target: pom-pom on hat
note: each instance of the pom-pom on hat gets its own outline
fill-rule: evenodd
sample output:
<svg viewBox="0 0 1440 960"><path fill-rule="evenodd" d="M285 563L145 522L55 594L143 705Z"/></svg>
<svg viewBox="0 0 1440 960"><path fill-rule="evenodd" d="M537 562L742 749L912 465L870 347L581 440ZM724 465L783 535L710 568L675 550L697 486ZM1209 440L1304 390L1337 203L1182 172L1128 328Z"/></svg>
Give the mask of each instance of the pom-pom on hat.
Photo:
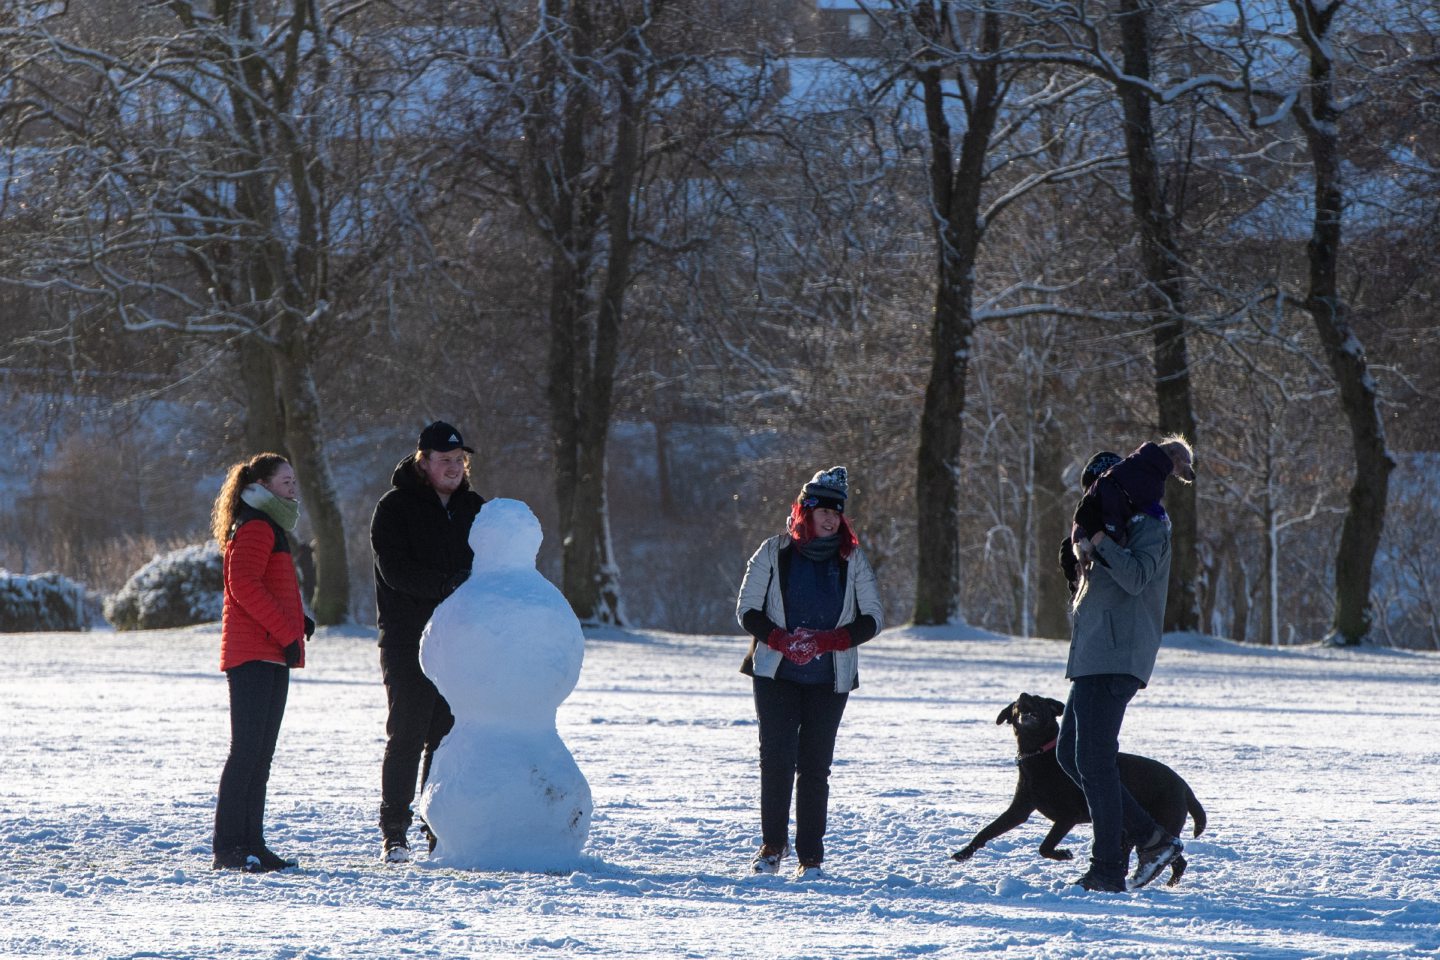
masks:
<svg viewBox="0 0 1440 960"><path fill-rule="evenodd" d="M818 472L803 486L800 497L800 505L807 509L824 507L843 514L845 502L848 496L848 474L845 467L838 465Z"/></svg>

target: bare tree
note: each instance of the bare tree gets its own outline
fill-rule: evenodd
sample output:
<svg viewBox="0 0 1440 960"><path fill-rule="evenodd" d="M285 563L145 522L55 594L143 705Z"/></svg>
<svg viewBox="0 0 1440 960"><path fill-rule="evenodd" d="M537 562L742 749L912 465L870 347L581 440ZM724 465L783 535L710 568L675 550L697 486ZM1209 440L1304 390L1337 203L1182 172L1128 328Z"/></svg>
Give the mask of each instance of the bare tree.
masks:
<svg viewBox="0 0 1440 960"><path fill-rule="evenodd" d="M1377 386L1371 374L1365 352L1352 327L1349 305L1339 289L1344 201L1343 149L1340 123L1342 108L1333 39L1335 18L1345 5L1345 0L1288 0L1297 32L1309 59L1308 104L1296 104L1294 112L1308 144L1314 180L1314 223L1307 251L1309 278L1303 305L1312 317L1340 392L1340 401L1350 427L1356 469L1335 563L1336 590L1333 633L1341 643L1356 644L1368 637L1373 623L1371 588L1374 564L1384 526L1389 476L1396 464L1387 447Z"/></svg>
<svg viewBox="0 0 1440 960"><path fill-rule="evenodd" d="M961 515L959 503L968 370L979 325L993 318L1039 314L1082 315L1087 311L1055 302L1055 289L1034 276L996 275L985 284L980 266L987 234L1001 215L1038 189L1114 165L1115 155L1107 150L1077 154L1062 149L1065 126L1053 127L1041 122L1056 106L1088 88L1091 78L1072 70L1072 64L1031 55L1025 47L1035 39L1038 18L1031 11L971 0L892 0L894 35L899 42L892 82L914 90L923 118L935 260L929 372L919 430L916 477L917 583L913 619L927 625L961 619L959 598Z"/></svg>
<svg viewBox="0 0 1440 960"><path fill-rule="evenodd" d="M605 460L630 291L648 258L665 258L700 241L685 235L685 223L665 220L652 202L650 187L705 173L699 159L749 124L750 115L764 105L768 81L765 69L729 70L724 54L716 49L704 11L663 0L544 0L534 20L502 3L490 5L488 18L498 46L468 62L480 85L479 126L466 151L480 165L470 189L502 197L523 209L548 249L542 276L547 295L549 351L547 386L551 444L563 555L562 590L583 621L619 623L623 618L618 568L611 540Z"/></svg>
<svg viewBox="0 0 1440 960"><path fill-rule="evenodd" d="M1155 386L1159 429L1162 434L1180 434L1196 442L1196 422L1191 395L1185 267L1174 225L1174 213L1163 184L1151 98L1143 87L1122 80L1115 84L1125 118L1124 129L1130 180L1130 201L1137 224L1146 281L1146 298L1153 313ZM1198 549L1195 486L1179 485L1171 491L1167 511L1172 519L1174 534L1165 619L1166 630L1196 630L1199 612L1197 597ZM1119 22L1124 75L1149 82L1152 73L1151 0L1120 0Z"/></svg>
<svg viewBox="0 0 1440 960"><path fill-rule="evenodd" d="M247 412L246 443L285 451L296 465L316 543L315 616L323 624L349 617L349 575L342 518L325 448L329 435L316 382L317 337L361 301L369 277L411 230L426 182L402 152L369 151L391 133L394 76L382 76L395 51L365 14L384 5L314 0L177 0L97 23L92 10L65 7L5 36L13 81L24 93L3 117L11 137L31 158L30 187L45 191L52 215L3 271L8 280L81 303L76 317L112 321L128 331L168 330L232 348Z"/></svg>

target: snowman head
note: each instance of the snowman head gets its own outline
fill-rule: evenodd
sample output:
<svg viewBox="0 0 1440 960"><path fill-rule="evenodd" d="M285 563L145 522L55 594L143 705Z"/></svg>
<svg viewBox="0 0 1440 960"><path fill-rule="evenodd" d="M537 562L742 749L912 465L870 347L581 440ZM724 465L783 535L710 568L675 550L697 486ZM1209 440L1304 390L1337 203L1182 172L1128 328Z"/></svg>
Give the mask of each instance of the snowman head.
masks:
<svg viewBox="0 0 1440 960"><path fill-rule="evenodd" d="M468 542L474 554L473 570L534 569L537 555L543 537L540 523L526 503L511 499L497 499L486 502L471 525Z"/></svg>

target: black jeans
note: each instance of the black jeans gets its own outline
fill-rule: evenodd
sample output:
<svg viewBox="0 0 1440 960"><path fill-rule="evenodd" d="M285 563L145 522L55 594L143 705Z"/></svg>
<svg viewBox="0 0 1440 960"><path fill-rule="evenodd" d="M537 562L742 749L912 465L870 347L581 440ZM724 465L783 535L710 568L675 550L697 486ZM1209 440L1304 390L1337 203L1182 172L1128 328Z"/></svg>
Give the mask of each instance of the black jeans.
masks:
<svg viewBox="0 0 1440 960"><path fill-rule="evenodd" d="M800 863L820 864L823 860L829 789L828 782L838 729L849 695L835 692L831 684L800 684L785 680L753 677L753 685L760 747L762 842L776 850L785 848L788 840L792 787L795 799L796 853Z"/></svg>
<svg viewBox="0 0 1440 960"><path fill-rule="evenodd" d="M382 647L380 660L389 709L386 728L387 739L382 766L382 797L379 822L386 839L403 840L413 818L411 807L417 788L417 771L422 789L427 778L434 752L455 721L446 701L420 667L418 647Z"/></svg>
<svg viewBox="0 0 1440 960"><path fill-rule="evenodd" d="M1128 866L1125 851L1126 844L1146 843L1156 826L1154 820L1121 783L1118 766L1118 738L1126 708L1141 684L1133 675L1105 674L1074 678L1062 719L1055 754L1063 770L1083 790L1092 821L1092 869L1108 878L1123 880Z"/></svg>
<svg viewBox="0 0 1440 960"><path fill-rule="evenodd" d="M215 852L239 847L252 851L264 846L263 823L269 774L287 701L290 670L283 664L251 660L226 671L229 690L231 736L229 753L219 785L212 844Z"/></svg>

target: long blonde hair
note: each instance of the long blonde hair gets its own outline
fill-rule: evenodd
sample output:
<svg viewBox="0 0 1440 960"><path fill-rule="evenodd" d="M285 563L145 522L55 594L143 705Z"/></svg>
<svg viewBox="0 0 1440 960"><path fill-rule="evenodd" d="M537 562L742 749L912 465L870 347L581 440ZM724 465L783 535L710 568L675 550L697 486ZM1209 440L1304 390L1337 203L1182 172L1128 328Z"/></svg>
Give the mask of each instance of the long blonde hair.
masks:
<svg viewBox="0 0 1440 960"><path fill-rule="evenodd" d="M212 508L211 521L211 532L222 550L230 539L235 515L239 507L241 492L250 484L263 483L271 479L280 466L288 464L288 460L280 454L268 452L254 455L248 460L235 463L229 469L219 494Z"/></svg>

